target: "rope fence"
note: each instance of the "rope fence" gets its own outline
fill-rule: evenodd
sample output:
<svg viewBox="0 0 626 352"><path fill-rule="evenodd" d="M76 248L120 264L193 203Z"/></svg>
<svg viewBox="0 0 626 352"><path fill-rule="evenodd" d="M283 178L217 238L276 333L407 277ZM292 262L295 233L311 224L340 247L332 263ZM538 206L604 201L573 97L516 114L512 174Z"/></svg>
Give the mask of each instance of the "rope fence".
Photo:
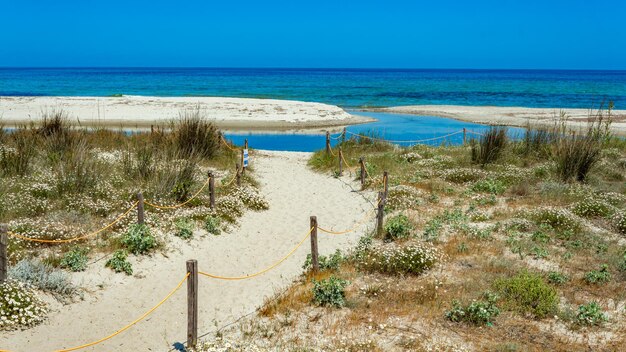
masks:
<svg viewBox="0 0 626 352"><path fill-rule="evenodd" d="M311 215L309 229L296 245L285 255L270 265L251 274L236 276L227 276L198 271L197 260L190 260L186 262L186 273L182 280L160 301L154 306L137 318L113 333L97 340L73 347L56 350L56 352L65 352L74 351L97 345L114 337L126 331L143 320L164 304L187 282L187 305L188 309L187 320L187 346L192 347L196 345L198 337L198 276L221 280L245 280L254 278L264 274L276 268L296 253L306 240L310 238L312 271L319 271L318 230L330 235L343 235L356 231L367 222L372 220L371 216L376 212L376 221L377 233L381 233L383 227L384 207L386 202L388 187L388 175L385 171L382 178L383 191L378 192L378 203L351 227L342 231L326 229L318 225L317 217ZM200 195L208 185L213 196L214 192L214 177L209 173L207 179L200 189L189 199L185 202L169 206L156 204L144 201L141 192L138 196L139 200L133 203L131 207L106 226L99 230L88 234L68 239L52 240L35 239L9 232L6 225L0 225L0 272L0 283L6 281L6 265L7 235L29 241L52 243L63 243L75 241L96 235L113 226L137 207L138 217L143 222L143 204L160 209L175 209L183 206ZM359 161L361 168L361 179L362 185L366 177L371 178L367 172L363 157ZM240 177L239 168L237 168L237 174L226 184L229 185ZM340 151L341 159L348 168L352 169L345 159ZM12 351L0 349L0 352L10 352ZM212 196L211 202L214 207Z"/></svg>

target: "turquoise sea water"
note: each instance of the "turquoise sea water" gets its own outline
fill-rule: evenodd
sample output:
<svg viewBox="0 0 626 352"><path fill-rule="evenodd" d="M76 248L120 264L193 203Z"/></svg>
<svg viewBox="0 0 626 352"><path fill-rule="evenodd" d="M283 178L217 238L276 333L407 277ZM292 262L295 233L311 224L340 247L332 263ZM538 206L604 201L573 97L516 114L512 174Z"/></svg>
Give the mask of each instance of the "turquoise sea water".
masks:
<svg viewBox="0 0 626 352"><path fill-rule="evenodd" d="M278 69L206 68L45 68L0 68L0 96L19 95L58 95L107 96L117 94L167 96L220 96L272 98L322 102L349 108L369 106L386 106L428 104L518 106L533 107L567 107L590 108L608 100L614 101L617 109L626 109L626 71L517 70L394 70L372 69Z"/></svg>
<svg viewBox="0 0 626 352"><path fill-rule="evenodd" d="M156 96L218 96L271 98L321 102L340 106L349 109L368 107L428 104L477 105L574 108L598 108L603 102L614 101L616 109L626 109L626 71L509 70L397 70L367 69L248 69L202 68L0 68L0 96L83 96L139 95ZM445 135L465 128L479 132L489 128L482 125L436 117L354 112L376 118L378 122L348 127L348 131L355 133L373 131L386 139L403 140L421 140ZM313 151L324 147L324 135L281 133L228 133L228 137L240 145L246 137L254 149ZM462 135L458 134L445 139L445 143L458 144L462 142ZM511 128L511 135L519 135L523 129ZM443 140L434 140L425 144L439 145Z"/></svg>

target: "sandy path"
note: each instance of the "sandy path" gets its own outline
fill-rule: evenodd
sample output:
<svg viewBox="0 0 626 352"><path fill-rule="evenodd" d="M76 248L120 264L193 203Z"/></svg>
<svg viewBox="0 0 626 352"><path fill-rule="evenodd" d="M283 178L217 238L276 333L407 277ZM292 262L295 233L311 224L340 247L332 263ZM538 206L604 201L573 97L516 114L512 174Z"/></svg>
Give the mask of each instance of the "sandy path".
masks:
<svg viewBox="0 0 626 352"><path fill-rule="evenodd" d="M117 274L103 268L103 262L91 266L83 277L86 286L94 292L86 294L84 301L66 306L56 304L48 322L35 328L20 332L1 333L0 349L5 348L15 351L47 351L75 346L98 339L111 333L138 317L163 298L184 276L186 259L198 259L200 270L225 275L245 275L266 267L289 252L303 237L309 229L309 215L316 215L320 225L338 230L350 227L372 208L371 204L342 181L308 170L306 163L309 153L269 152L258 152L252 161L260 180L262 192L270 202L270 209L263 212L247 212L241 220L239 228L230 233L186 242L174 241L168 245L173 248L166 256L159 254L133 263L136 272L134 277ZM241 281L221 281L200 277L199 304L200 334L208 332L254 310L268 297L287 285L302 272L301 266L310 248L308 239L294 255L272 271L252 279ZM86 351L166 351L176 342L184 342L186 338L186 284L169 301L145 320L123 333ZM320 233L320 254L328 254L336 249L354 246L365 230L365 226L356 233L340 236L331 236ZM373 227L373 219L366 227Z"/></svg>

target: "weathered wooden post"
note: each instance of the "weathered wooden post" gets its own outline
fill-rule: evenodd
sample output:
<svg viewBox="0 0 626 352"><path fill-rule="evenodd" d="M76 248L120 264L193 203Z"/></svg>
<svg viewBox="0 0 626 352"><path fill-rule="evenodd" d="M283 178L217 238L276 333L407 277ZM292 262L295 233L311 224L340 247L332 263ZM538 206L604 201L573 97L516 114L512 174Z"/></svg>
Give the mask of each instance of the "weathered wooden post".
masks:
<svg viewBox="0 0 626 352"><path fill-rule="evenodd" d="M319 271L319 255L318 251L317 230L318 228L316 216L310 216L310 224L311 232L310 236L311 244L311 256L312 268L314 272Z"/></svg>
<svg viewBox="0 0 626 352"><path fill-rule="evenodd" d="M378 202L377 223L377 235L382 237L383 233L384 211L384 205L385 201L383 192L381 190L378 194Z"/></svg>
<svg viewBox="0 0 626 352"><path fill-rule="evenodd" d="M463 145L466 145L466 137L467 133L466 128L463 128Z"/></svg>
<svg viewBox="0 0 626 352"><path fill-rule="evenodd" d="M189 275L187 281L187 297L188 315L187 338L187 348L193 348L197 345L198 331L198 269L197 260L188 260L186 263L186 268Z"/></svg>
<svg viewBox="0 0 626 352"><path fill-rule="evenodd" d="M237 186L241 186L241 169L239 163L237 163L236 166L236 182Z"/></svg>
<svg viewBox="0 0 626 352"><path fill-rule="evenodd" d="M359 159L360 169L360 179L362 190L365 188L365 183L366 173L364 157L360 157Z"/></svg>
<svg viewBox="0 0 626 352"><path fill-rule="evenodd" d="M342 174L343 164L343 155L341 147L339 147L338 155L339 155L338 161L339 165L339 176L343 175Z"/></svg>
<svg viewBox="0 0 626 352"><path fill-rule="evenodd" d="M342 133L342 141L345 141L347 133L347 131L346 127L344 127Z"/></svg>
<svg viewBox="0 0 626 352"><path fill-rule="evenodd" d="M248 141L246 138L244 141L244 148L242 149L241 156L242 174L243 175L245 175L246 168L246 164L244 158L244 151L248 152L247 151L248 147Z"/></svg>
<svg viewBox="0 0 626 352"><path fill-rule="evenodd" d="M5 224L0 224L0 284L5 282L7 278L8 274L8 257L7 253L8 241L8 226Z"/></svg>
<svg viewBox="0 0 626 352"><path fill-rule="evenodd" d="M215 189L214 176L212 172L210 171L208 172L209 182L209 186L210 204L210 208L213 209L215 208Z"/></svg>
<svg viewBox="0 0 626 352"><path fill-rule="evenodd" d="M142 192L138 192L140 193L137 193L137 201L138 199L137 208L137 223L139 224L143 224L145 223L144 202L144 198Z"/></svg>
<svg viewBox="0 0 626 352"><path fill-rule="evenodd" d="M388 194L388 181L389 183L388 176L388 172L386 171L384 171L383 176L384 194L384 201L386 202Z"/></svg>
<svg viewBox="0 0 626 352"><path fill-rule="evenodd" d="M326 154L329 155L331 154L330 134L330 132L328 131L326 131Z"/></svg>

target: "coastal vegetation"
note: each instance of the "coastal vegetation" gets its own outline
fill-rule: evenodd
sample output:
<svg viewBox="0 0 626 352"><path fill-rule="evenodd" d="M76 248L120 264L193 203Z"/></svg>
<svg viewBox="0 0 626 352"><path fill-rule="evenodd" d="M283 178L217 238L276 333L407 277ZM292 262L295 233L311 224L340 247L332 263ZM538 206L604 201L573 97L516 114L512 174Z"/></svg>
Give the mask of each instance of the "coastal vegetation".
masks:
<svg viewBox="0 0 626 352"><path fill-rule="evenodd" d="M389 171L389 191L385 205L385 226L380 237L374 232L362 238L357 247L329 265L325 256L319 272L313 272L307 260L302 278L275 298L269 299L259 312L260 316L237 328L243 339L240 346L276 346L293 351L313 345L329 350L346 351L385 351L394 350L439 351L488 350L503 351L554 350L621 350L626 346L623 331L626 321L624 286L626 282L626 233L623 225L626 212L626 140L610 135L610 109L591 116L588 130L571 131L558 124L549 130L530 127L522 138L511 138L505 127L497 127L461 146L424 146L399 147L378 139L375 134L365 134L343 139L339 145L345 158L344 177L359 180L358 159L364 157L367 175L365 192L382 190L382 171ZM319 172L337 175L339 161L337 157L322 150L311 155L310 166Z"/></svg>
<svg viewBox="0 0 626 352"><path fill-rule="evenodd" d="M1 287L3 297L13 297L2 303L0 315L12 317L15 309L37 317L3 320L0 329L24 328L41 322L46 311L35 297L38 291L50 293L64 301L81 298L81 287L72 284L71 274L105 266L116 272L132 275L134 258L160 252L165 253L180 241L192 241L194 236L217 235L234 225L245 209L262 210L269 206L256 189L257 184L250 172L241 178L240 187L235 182L235 165L240 155L223 140L215 126L209 122L200 109L181 111L180 118L166 125L153 127L150 132L140 133L120 130L79 128L63 110L44 113L40 122L8 130L0 129L0 223L6 223L10 232L8 251L10 281ZM216 187L216 206L211 209L207 185L209 171L214 175ZM144 223L139 223L137 205L139 191L146 201ZM29 299L32 305L24 305Z"/></svg>

